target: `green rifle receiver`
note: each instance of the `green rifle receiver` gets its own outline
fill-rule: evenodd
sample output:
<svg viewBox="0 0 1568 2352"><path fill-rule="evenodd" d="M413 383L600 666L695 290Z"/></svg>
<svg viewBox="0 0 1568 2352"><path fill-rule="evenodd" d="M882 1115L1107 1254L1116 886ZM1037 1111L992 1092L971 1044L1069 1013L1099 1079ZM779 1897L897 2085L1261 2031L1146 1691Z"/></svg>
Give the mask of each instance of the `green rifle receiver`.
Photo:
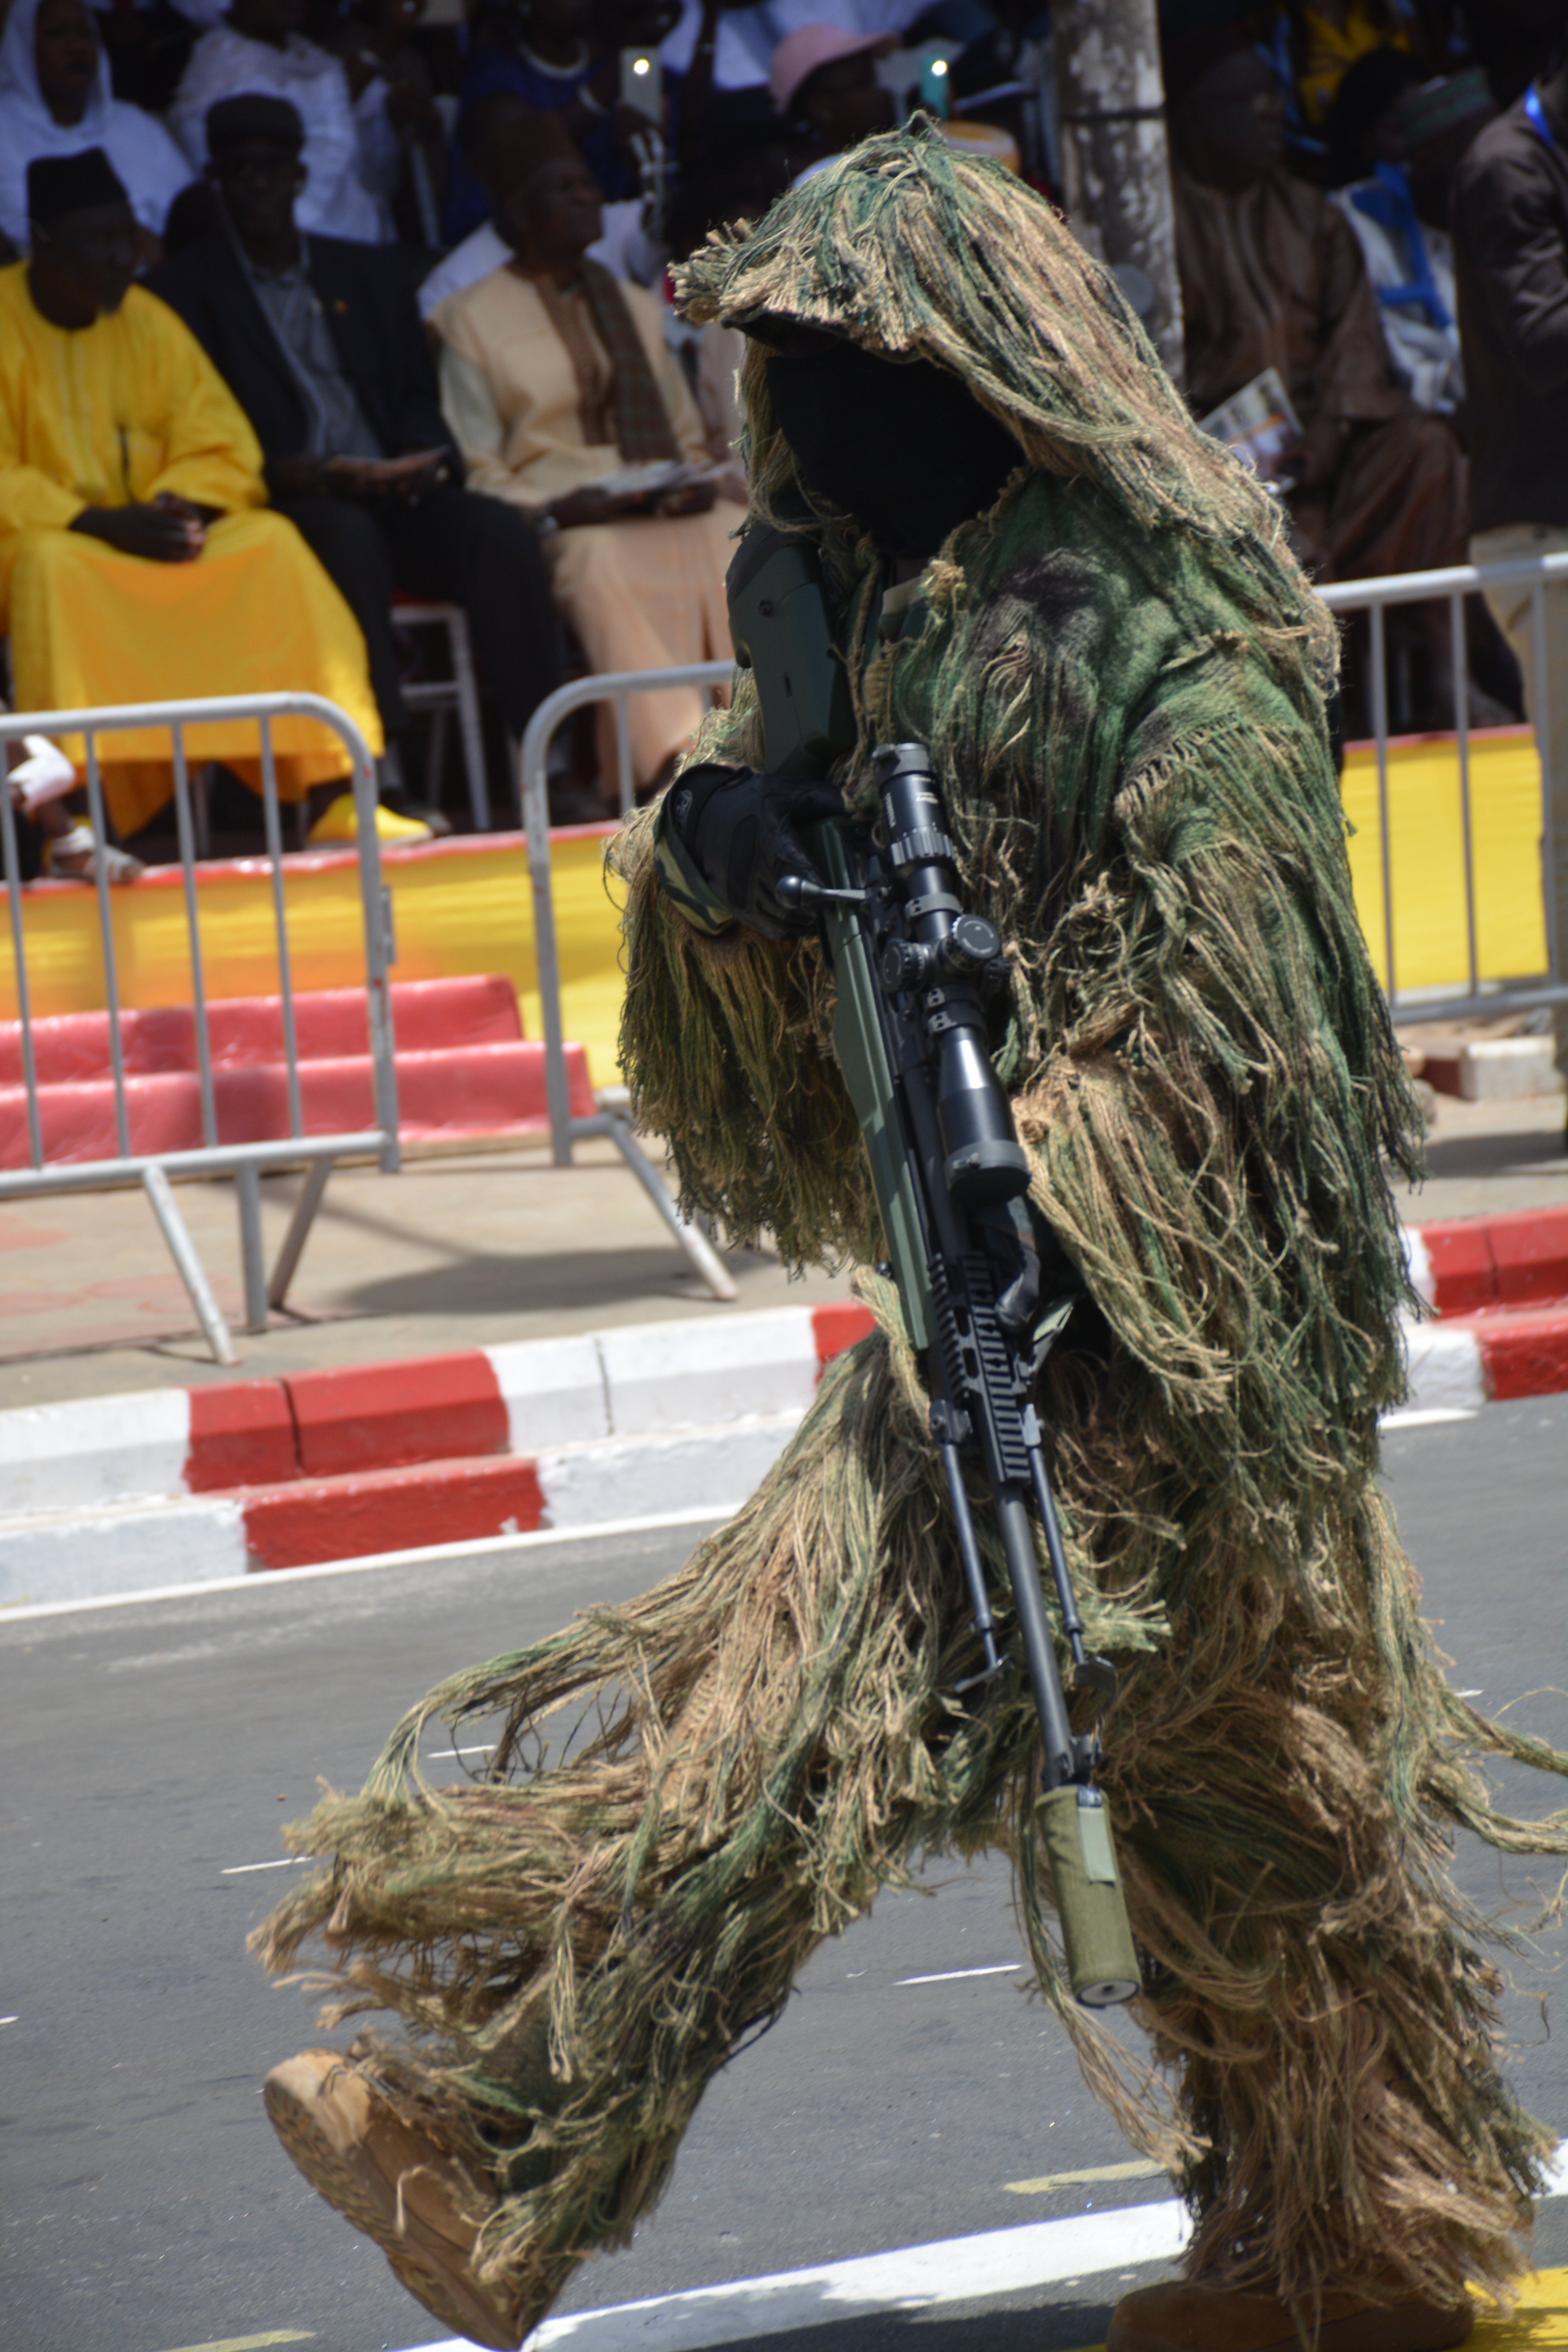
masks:
<svg viewBox="0 0 1568 2352"><path fill-rule="evenodd" d="M975 1683L1004 1670L963 1462L978 1459L986 1477L1044 1747L1037 1824L1047 1856L1073 1991L1083 2005L1099 2008L1136 1997L1139 1971L1104 1800L1092 1783L1099 1739L1072 1731L1040 1580L1035 1522L1043 1532L1077 1688L1114 1696L1114 1666L1087 1653L1044 1459L1033 1381L1068 1304L1020 1326L1008 1318L1007 1280L1016 1265L1015 1208L1028 1190L1030 1169L988 1054L982 989L1005 969L994 927L962 908L952 845L926 751L908 744L880 748L872 758L881 797L886 847L865 828L835 820L807 828L806 845L827 886L784 877L778 895L814 913L837 982L835 1047L862 1130L905 1324L924 1367L933 1441L942 1464L984 1664ZM807 540L753 527L742 540L727 581L736 659L755 677L769 772L818 778L857 741L847 677L832 635L816 552Z"/></svg>

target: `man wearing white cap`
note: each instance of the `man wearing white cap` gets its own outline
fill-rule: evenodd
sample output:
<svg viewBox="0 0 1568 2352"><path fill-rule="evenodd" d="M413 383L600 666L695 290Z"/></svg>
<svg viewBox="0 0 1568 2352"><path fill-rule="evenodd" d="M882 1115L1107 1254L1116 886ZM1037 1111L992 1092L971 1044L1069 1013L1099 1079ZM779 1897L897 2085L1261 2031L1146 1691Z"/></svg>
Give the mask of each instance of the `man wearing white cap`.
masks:
<svg viewBox="0 0 1568 2352"><path fill-rule="evenodd" d="M770 83L770 64L778 47L804 29L825 26L855 37L902 36L927 10L930 0L753 0L751 5L720 5L717 13L705 13L704 0L685 0L680 21L661 47L664 64L673 74L685 75L706 56L710 60L712 89L719 92L746 91Z"/></svg>
<svg viewBox="0 0 1568 2352"><path fill-rule="evenodd" d="M880 86L876 64L898 45L891 33L856 33L822 21L805 26L784 39L773 53L769 70L769 89L776 112L804 128L820 154L802 178L807 177L868 135L896 127L893 92Z"/></svg>

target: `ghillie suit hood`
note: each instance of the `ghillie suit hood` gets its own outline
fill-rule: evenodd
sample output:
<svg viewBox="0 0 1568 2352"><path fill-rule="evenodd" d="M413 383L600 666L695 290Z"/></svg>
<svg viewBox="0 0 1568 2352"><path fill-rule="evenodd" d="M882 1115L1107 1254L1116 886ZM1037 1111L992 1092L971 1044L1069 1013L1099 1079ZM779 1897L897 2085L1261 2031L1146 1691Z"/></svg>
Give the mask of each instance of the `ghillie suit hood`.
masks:
<svg viewBox="0 0 1568 2352"><path fill-rule="evenodd" d="M769 328L787 325L837 333L887 358L926 360L958 375L977 400L1016 436L1026 466L1103 491L1118 517L1146 531L1171 523L1240 551L1258 576L1258 598L1331 658L1331 627L1284 547L1279 509L1251 472L1196 426L1113 277L1087 256L1054 212L1013 173L983 159L956 156L935 126L919 120L905 131L869 140L777 202L756 226L718 231L675 273L679 307L693 323L717 322L757 337L742 375L752 514L766 518L782 499L793 520L803 491L768 408L764 373Z"/></svg>
<svg viewBox="0 0 1568 2352"><path fill-rule="evenodd" d="M867 143L687 266L681 290L693 319L819 327L952 370L1018 439L1020 467L994 507L952 534L894 628L882 618L883 566L854 520L811 501L773 419L760 348L743 369L753 513L816 534L859 727L839 780L860 809L874 743L915 739L932 749L971 903L1001 929L1013 975L993 1042L1036 1166L1035 1199L1081 1266L1091 1296L1048 1360L1039 1402L1089 1639L1123 1670L1103 1769L1146 1985L1139 2008L1174 2098L1072 2003L1050 1933L1031 1815L1037 1730L1016 1677L956 1699L977 1658L919 1382L890 1285L862 1276L879 1330L829 1370L799 1435L747 1509L653 1595L445 1683L400 1726L365 1793L321 1807L298 1841L336 1859L275 1914L261 1941L273 1968L325 1933L342 2009L395 2009L408 2038L365 2059L398 2101L494 2181L480 2263L529 2326L590 2246L623 2242L660 2189L706 2083L752 2028L779 2012L808 1954L928 1852L1009 1851L1037 1978L1129 2135L1170 2163L1195 2210L1194 2266L1301 2299L1348 2277L1453 2300L1470 2281L1507 2295L1549 2135L1518 2112L1489 2056L1496 1979L1445 1862L1455 1823L1518 1851L1564 1851L1566 1825L1521 1826L1497 1814L1469 1760L1484 1749L1567 1769L1544 1746L1488 1725L1447 1687L1374 1477L1377 1414L1401 1394L1403 1260L1380 1154L1414 1168L1413 1106L1356 921L1323 709L1332 641L1258 484L1194 431L1119 292L1022 184L917 128ZM687 1203L795 1260L881 1255L860 1139L830 1048L831 982L816 943L699 937L659 887L648 811L616 843L626 898L626 1069L644 1121L670 1139ZM437 1717L499 1744L475 1786L432 1790L417 1765L423 1727ZM745 677L695 756L758 766L763 745ZM538 1727L558 1709L600 1727L565 1764L539 1769Z"/></svg>

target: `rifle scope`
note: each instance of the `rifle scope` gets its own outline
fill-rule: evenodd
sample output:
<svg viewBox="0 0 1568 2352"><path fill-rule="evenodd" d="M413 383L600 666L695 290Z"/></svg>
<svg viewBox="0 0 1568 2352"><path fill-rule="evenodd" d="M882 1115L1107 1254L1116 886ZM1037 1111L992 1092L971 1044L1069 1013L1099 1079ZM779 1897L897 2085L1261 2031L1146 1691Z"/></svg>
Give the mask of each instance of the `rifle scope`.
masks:
<svg viewBox="0 0 1568 2352"><path fill-rule="evenodd" d="M950 1193L966 1208L978 1208L1026 1194L1031 1174L1027 1155L1016 1140L1010 1107L990 1060L979 982L982 974L1004 971L1002 941L992 924L963 910L957 894L956 857L925 747L907 742L878 749L872 762L889 838L888 856L898 879L909 936L885 949L879 973L885 989L921 989L928 1033L937 1044L937 1115L944 1152L944 1176Z"/></svg>

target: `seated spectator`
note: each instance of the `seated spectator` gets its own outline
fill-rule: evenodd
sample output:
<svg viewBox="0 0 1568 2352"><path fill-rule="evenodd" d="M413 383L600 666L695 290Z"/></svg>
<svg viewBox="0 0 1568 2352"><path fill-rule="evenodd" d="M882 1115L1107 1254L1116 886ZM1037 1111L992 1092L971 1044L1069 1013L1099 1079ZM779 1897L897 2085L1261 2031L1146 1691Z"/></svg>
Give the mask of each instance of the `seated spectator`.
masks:
<svg viewBox="0 0 1568 2352"><path fill-rule="evenodd" d="M1393 375L1422 408L1452 414L1465 397L1451 245L1447 226L1456 169L1468 143L1496 111L1479 69L1422 83L1415 61L1398 52L1378 51L1361 60L1345 78L1331 124L1331 150L1349 161L1359 144L1364 172L1342 189L1337 199L1356 234L1378 299Z"/></svg>
<svg viewBox="0 0 1568 2352"><path fill-rule="evenodd" d="M395 251L300 231L295 201L305 178L300 117L286 100L244 96L218 103L208 115L209 176L220 197L221 219L205 236L158 268L147 283L193 331L246 412L261 446L272 504L298 528L350 606L365 639L374 691L389 746L400 746L410 725L400 683L391 610L395 591L461 604L468 616L476 662L518 740L537 702L557 684L555 617L542 555L523 514L460 488L463 469L441 415L430 352ZM384 465L410 452L426 462L404 472Z"/></svg>
<svg viewBox="0 0 1568 2352"><path fill-rule="evenodd" d="M112 96L161 117L168 107L195 37L194 25L165 0L110 0L110 5L93 5L94 21L109 63Z"/></svg>
<svg viewBox="0 0 1568 2352"><path fill-rule="evenodd" d="M775 134L777 124L767 86L768 67L782 33L771 29L765 6L730 7L721 0L685 0L675 27L663 42L660 54L667 83L673 78L679 89L681 160L700 150L724 149L754 139L766 142Z"/></svg>
<svg viewBox="0 0 1568 2352"><path fill-rule="evenodd" d="M297 108L305 129L305 162L310 174L299 208L300 225L307 230L371 243L391 235L389 199L402 164L395 127L414 101L383 79L369 79L354 98L342 61L300 35L309 0L231 0L226 23L209 31L196 44L170 111L171 128L197 173L206 162L205 120L213 104L241 93L265 93L284 99Z"/></svg>
<svg viewBox="0 0 1568 2352"><path fill-rule="evenodd" d="M1293 539L1302 561L1320 579L1356 578L1462 562L1467 503L1464 460L1450 427L1421 411L1393 382L1376 300L1353 232L1328 195L1283 172L1286 97L1274 71L1235 25L1173 46L1166 68L1189 400L1202 416L1268 369L1276 369L1302 424L1289 501Z"/></svg>
<svg viewBox="0 0 1568 2352"><path fill-rule="evenodd" d="M27 880L45 874L52 878L92 883L100 877L115 885L137 880L144 870L142 862L112 844L97 842L84 814L68 807L68 798L86 800L74 765L48 738L34 735L22 738L23 759L11 768L2 788L8 787L16 816L20 879Z"/></svg>
<svg viewBox="0 0 1568 2352"><path fill-rule="evenodd" d="M1407 50L1382 47L1367 52L1346 73L1322 126L1322 166L1311 175L1334 191L1366 180L1374 173L1377 163L1401 152L1393 127L1394 113L1405 93L1427 79L1420 62Z"/></svg>
<svg viewBox="0 0 1568 2352"><path fill-rule="evenodd" d="M1040 37L1042 13L1035 0L995 0L991 12L996 21L985 34L972 41L951 63L948 79L951 119L996 124L1014 140L1023 177L1054 202L1061 202L1062 179L1054 54L1047 16Z"/></svg>
<svg viewBox="0 0 1568 2352"><path fill-rule="evenodd" d="M513 94L497 91L479 100L465 122L466 153L485 201L485 218L420 283L417 299L422 317L427 320L444 299L509 263L512 252L493 223L496 191L510 184L515 174L519 144L528 142L537 110ZM662 277L668 257L667 248L649 238L643 228L644 205L637 199L603 207L604 232L588 255L618 277L646 287Z"/></svg>
<svg viewBox="0 0 1568 2352"><path fill-rule="evenodd" d="M137 224L123 187L101 150L36 161L27 172L32 259L0 272L0 628L8 632L17 706L38 710L289 690L319 694L341 705L377 753L383 741L359 630L344 603L289 522L266 510L258 446L241 411L190 332L160 300L132 282L139 257ZM139 833L173 793L165 735L108 737L101 769L110 814L121 836ZM274 720L280 796L296 802L309 793L329 828L347 764L338 739L309 719ZM218 759L258 785L255 722L206 722L186 732L192 760Z"/></svg>
<svg viewBox="0 0 1568 2352"><path fill-rule="evenodd" d="M539 111L559 114L593 171L607 201L637 197L640 181L628 150L637 133L658 127L644 112L623 102L620 91L620 51L625 0L494 0L481 16L462 80L458 141L451 167L444 221L447 242L454 245L482 223L489 207L483 187L467 160L461 124L485 97L504 92ZM677 8L655 6L654 47L676 22Z"/></svg>
<svg viewBox="0 0 1568 2352"><path fill-rule="evenodd" d="M105 152L126 189L150 255L155 254L171 202L194 174L163 127L138 108L114 100L94 19L83 0L14 0L0 39L0 233L16 253L27 248L26 169L33 160L98 146Z"/></svg>
<svg viewBox="0 0 1568 2352"><path fill-rule="evenodd" d="M730 645L724 580L740 509L714 502L711 481L666 494L615 486L610 478L644 461L707 460L702 422L664 336L660 303L584 258L600 231L599 189L557 114L538 117L517 180L498 204L497 225L513 251L510 265L442 303L432 322L441 337L442 402L475 487L520 508L545 532L553 593L595 671L653 668L728 656ZM693 688L632 697L629 716L634 772L647 789L671 771L706 706Z"/></svg>
<svg viewBox="0 0 1568 2352"><path fill-rule="evenodd" d="M816 159L800 176L808 177L869 134L895 127L897 110L893 94L879 84L875 67L897 45L891 34L856 34L825 23L812 23L787 36L773 53L768 84L776 112L816 153Z"/></svg>
<svg viewBox="0 0 1568 2352"><path fill-rule="evenodd" d="M1525 96L1480 132L1458 169L1453 213L1459 324L1465 354L1472 468L1470 560L1482 566L1568 552L1568 36L1560 35L1557 52ZM1543 636L1538 643L1531 583L1489 588L1486 601L1519 660L1552 803L1553 873L1546 879L1553 902L1560 974L1568 953L1568 583L1552 583L1542 596ZM1568 1082L1568 1008L1553 1008L1557 1067Z"/></svg>
<svg viewBox="0 0 1568 2352"><path fill-rule="evenodd" d="M437 105L429 69L413 37L425 13L427 0L343 0L342 13L322 35L321 44L342 60L356 101L372 80L382 79L387 86L388 103L396 102L393 121L398 138L401 160L390 197L396 227L415 242L440 249L440 207L446 182L447 146L446 129Z"/></svg>
<svg viewBox="0 0 1568 2352"><path fill-rule="evenodd" d="M797 174L799 153L777 142L766 146L751 146L683 172L670 215L670 239L673 257L683 261L721 224L758 221ZM681 360L701 415L710 457L721 469L717 495L744 505L747 499L746 478L737 448L744 422L736 379L745 353L746 339L742 331L710 320L700 325L676 318L673 310L666 319L666 332Z"/></svg>
<svg viewBox="0 0 1568 2352"><path fill-rule="evenodd" d="M1524 92L1532 79L1546 73L1563 26L1563 0L1487 0L1484 6L1466 7L1461 20L1468 53L1485 73L1495 103L1500 108L1510 108Z"/></svg>
<svg viewBox="0 0 1568 2352"><path fill-rule="evenodd" d="M1396 0L1293 0L1290 7L1298 92L1307 121L1314 127L1324 125L1345 76L1359 60L1375 48L1412 49L1412 19Z"/></svg>

